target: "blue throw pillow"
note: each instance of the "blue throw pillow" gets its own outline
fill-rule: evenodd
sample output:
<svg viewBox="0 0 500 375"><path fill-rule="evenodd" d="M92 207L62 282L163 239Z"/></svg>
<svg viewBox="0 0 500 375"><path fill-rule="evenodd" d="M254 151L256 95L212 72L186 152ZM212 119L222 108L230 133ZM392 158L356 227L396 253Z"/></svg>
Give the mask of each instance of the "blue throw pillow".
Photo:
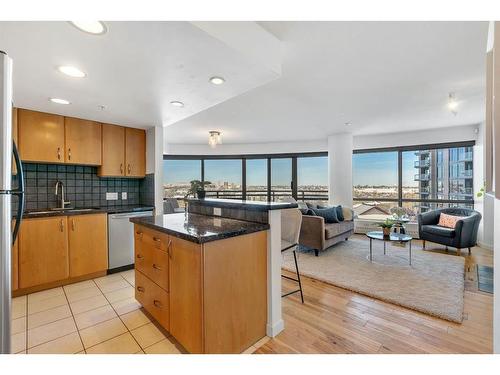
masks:
<svg viewBox="0 0 500 375"><path fill-rule="evenodd" d="M338 223L345 220L343 213L341 204L335 207L336 206L326 206L318 205L317 208L319 209L336 208L337 214Z"/></svg>
<svg viewBox="0 0 500 375"><path fill-rule="evenodd" d="M337 211L336 207L330 207L332 208L318 209L311 209L314 213L316 216L320 216L324 218L326 223L338 223L339 221L338 217L337 216Z"/></svg>

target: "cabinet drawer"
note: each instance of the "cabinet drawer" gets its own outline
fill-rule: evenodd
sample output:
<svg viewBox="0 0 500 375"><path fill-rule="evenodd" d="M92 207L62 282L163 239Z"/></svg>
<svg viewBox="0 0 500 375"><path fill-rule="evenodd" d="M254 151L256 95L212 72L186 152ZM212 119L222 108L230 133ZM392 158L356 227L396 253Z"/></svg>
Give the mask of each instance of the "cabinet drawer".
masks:
<svg viewBox="0 0 500 375"><path fill-rule="evenodd" d="M150 246L150 247L165 251L168 251L169 241L169 236L166 234L158 232L142 226L136 224L134 227L134 235L136 242L136 244L139 243Z"/></svg>
<svg viewBox="0 0 500 375"><path fill-rule="evenodd" d="M135 275L135 297L150 314L167 330L169 330L169 298L168 293L153 282L140 271L136 270Z"/></svg>
<svg viewBox="0 0 500 375"><path fill-rule="evenodd" d="M135 268L144 274L166 291L168 291L169 285L169 274L168 270L169 266L169 256L168 252L159 249L148 243L135 239Z"/></svg>

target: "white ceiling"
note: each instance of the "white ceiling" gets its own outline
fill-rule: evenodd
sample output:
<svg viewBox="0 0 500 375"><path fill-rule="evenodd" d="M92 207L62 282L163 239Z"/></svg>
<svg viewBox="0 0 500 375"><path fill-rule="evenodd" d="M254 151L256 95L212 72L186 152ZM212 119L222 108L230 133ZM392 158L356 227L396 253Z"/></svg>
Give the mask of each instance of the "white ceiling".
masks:
<svg viewBox="0 0 500 375"><path fill-rule="evenodd" d="M79 31L67 22L0 22L0 49L5 51L14 59L14 106L130 126L142 127L168 125L276 78L278 74L262 64L256 63L225 41L214 36L189 22L106 22L108 32L101 36L92 35ZM82 79L67 78L55 69L61 65L74 65L86 72L88 77ZM258 31L249 22L244 25L228 25L235 27L244 27L247 31L246 38L253 31L275 38L258 26ZM223 86L214 86L207 81L214 75L221 75L228 81ZM70 100L71 104L66 106L54 104L48 101L49 96ZM170 101L181 101L185 103L185 108L177 108L170 105ZM99 109L100 104L106 107L104 111ZM225 33L232 30L226 26Z"/></svg>
<svg viewBox="0 0 500 375"><path fill-rule="evenodd" d="M479 123L484 120L485 58L488 22L260 22L262 26L282 41L284 50L281 78L247 92L167 127L165 134L167 143L206 144L208 131L215 129L222 130L225 144L324 139L327 135L339 132L352 131L355 135L417 130ZM449 91L455 92L460 104L457 116L450 113L446 106ZM352 122L347 128L345 122Z"/></svg>

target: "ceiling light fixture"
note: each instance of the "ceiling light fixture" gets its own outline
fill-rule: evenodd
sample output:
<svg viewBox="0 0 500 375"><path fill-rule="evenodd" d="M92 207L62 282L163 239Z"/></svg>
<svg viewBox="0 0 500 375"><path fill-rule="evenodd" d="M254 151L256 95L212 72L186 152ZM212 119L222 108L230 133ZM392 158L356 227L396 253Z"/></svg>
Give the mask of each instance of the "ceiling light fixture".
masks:
<svg viewBox="0 0 500 375"><path fill-rule="evenodd" d="M184 103L180 101L171 101L170 103L172 106L179 107L179 108L184 107Z"/></svg>
<svg viewBox="0 0 500 375"><path fill-rule="evenodd" d="M208 143L210 147L215 148L217 145L222 143L222 135L220 131L209 131L209 134Z"/></svg>
<svg viewBox="0 0 500 375"><path fill-rule="evenodd" d="M101 35L106 33L107 32L107 28L105 24L101 21L70 21L71 24L78 29L84 32L95 35Z"/></svg>
<svg viewBox="0 0 500 375"><path fill-rule="evenodd" d="M351 122L345 122L344 125L347 126L351 126L352 125Z"/></svg>
<svg viewBox="0 0 500 375"><path fill-rule="evenodd" d="M84 72L77 68L72 66L59 66L58 68L59 72L60 72L68 76L75 78L83 78L87 75Z"/></svg>
<svg viewBox="0 0 500 375"><path fill-rule="evenodd" d="M211 77L209 81L213 84L216 85L220 85L224 83L225 83L225 79L221 77L217 76L213 76L215 77Z"/></svg>
<svg viewBox="0 0 500 375"><path fill-rule="evenodd" d="M66 105L70 104L71 103L67 100L59 98L49 98L50 101L54 103Z"/></svg>
<svg viewBox="0 0 500 375"><path fill-rule="evenodd" d="M450 91L448 98L448 103L447 105L449 110L455 115L457 115L458 111L458 106L459 104L457 100L456 99L455 93L451 92Z"/></svg>

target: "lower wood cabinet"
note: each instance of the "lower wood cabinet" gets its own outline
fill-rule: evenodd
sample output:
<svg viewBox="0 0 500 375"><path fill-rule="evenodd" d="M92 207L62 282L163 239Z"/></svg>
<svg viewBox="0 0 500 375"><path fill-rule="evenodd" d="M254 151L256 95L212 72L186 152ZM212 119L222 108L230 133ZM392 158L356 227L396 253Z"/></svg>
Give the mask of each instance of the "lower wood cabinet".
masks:
<svg viewBox="0 0 500 375"><path fill-rule="evenodd" d="M49 288L83 278L87 275L93 276L97 273L106 271L108 266L107 256L108 252L107 241L107 214L89 214L87 215L61 216L24 219L20 229L18 243L19 260L17 264L13 256L13 271L18 264L18 283L19 294L23 294L23 288L27 292Z"/></svg>
<svg viewBox="0 0 500 375"><path fill-rule="evenodd" d="M65 279L69 277L69 260L67 230L67 217L62 216L58 217L38 218L23 220L20 230L19 239L19 288L27 288L42 284L45 284Z"/></svg>
<svg viewBox="0 0 500 375"><path fill-rule="evenodd" d="M107 225L107 214L87 214L89 215L68 216L69 263L69 275L71 278L93 273L107 270L108 266Z"/></svg>
<svg viewBox="0 0 500 375"><path fill-rule="evenodd" d="M135 297L151 315L190 353L240 353L266 335L267 309L267 232L264 231L201 244L196 243L165 234L139 225L135 225Z"/></svg>

